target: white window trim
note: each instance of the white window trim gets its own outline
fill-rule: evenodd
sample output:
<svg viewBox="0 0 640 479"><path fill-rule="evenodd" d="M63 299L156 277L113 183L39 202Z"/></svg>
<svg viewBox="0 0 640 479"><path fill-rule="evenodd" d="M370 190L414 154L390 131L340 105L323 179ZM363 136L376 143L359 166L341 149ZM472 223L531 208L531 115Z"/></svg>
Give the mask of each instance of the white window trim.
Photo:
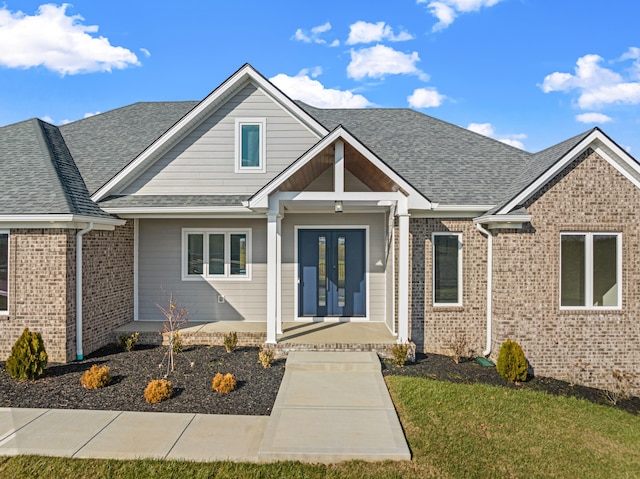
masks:
<svg viewBox="0 0 640 479"><path fill-rule="evenodd" d="M247 281L251 280L252 262L252 228L229 229L223 228L182 228L182 240L181 269L183 281ZM231 250L230 235L239 233L246 235L247 242L246 247L246 274L242 275L230 275L230 255ZM224 265L225 273L220 275L209 275L208 271L209 267L209 245L208 234L224 234L225 238ZM188 234L203 234L203 273L198 275L190 274L187 273L188 244Z"/></svg>
<svg viewBox="0 0 640 479"><path fill-rule="evenodd" d="M559 280L558 298L560 310L589 310L593 311L614 310L622 310L622 233L618 232L608 232L604 231L592 232L567 231L560 233L559 258ZM617 297L617 306L593 306L593 237L602 235L611 236L616 236L617 276L616 281L618 286ZM562 236L575 236L585 236L585 306L562 306Z"/></svg>
<svg viewBox="0 0 640 479"><path fill-rule="evenodd" d="M235 173L266 173L266 118L235 118ZM259 126L259 139L260 143L259 148L259 167L242 167L242 138L241 129L243 125L255 125Z"/></svg>
<svg viewBox="0 0 640 479"><path fill-rule="evenodd" d="M10 296L9 292L10 288L10 276L11 266L10 262L11 258L10 251L11 253L10 230L0 230L0 234L5 234L8 236L7 247L7 306L7 310L0 310L0 315L5 316L9 315L10 305Z"/></svg>
<svg viewBox="0 0 640 479"><path fill-rule="evenodd" d="M463 302L462 300L463 296L463 278L462 274L463 270L463 261L462 240L463 236L461 232L433 232L432 237L432 303L434 307L457 307L462 306ZM436 293L435 260L436 251L435 242L435 236L456 236L458 239L458 300L454 303L450 303L436 302Z"/></svg>

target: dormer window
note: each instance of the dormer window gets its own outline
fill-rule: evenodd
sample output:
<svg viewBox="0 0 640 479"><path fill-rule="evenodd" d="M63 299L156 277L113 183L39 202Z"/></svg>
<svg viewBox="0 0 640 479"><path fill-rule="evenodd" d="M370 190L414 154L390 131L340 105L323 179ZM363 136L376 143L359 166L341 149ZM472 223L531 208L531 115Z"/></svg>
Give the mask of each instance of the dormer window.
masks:
<svg viewBox="0 0 640 479"><path fill-rule="evenodd" d="M236 128L235 157L236 155L235 171L242 173L248 172L259 173L264 173L266 170L266 158L265 138L266 118L240 118L235 121Z"/></svg>

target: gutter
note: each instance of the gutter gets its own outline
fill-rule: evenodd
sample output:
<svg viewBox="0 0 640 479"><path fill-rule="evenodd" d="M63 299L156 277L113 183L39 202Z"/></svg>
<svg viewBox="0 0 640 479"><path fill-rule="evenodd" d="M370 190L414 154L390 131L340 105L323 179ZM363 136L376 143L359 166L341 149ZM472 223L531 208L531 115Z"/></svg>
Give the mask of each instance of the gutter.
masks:
<svg viewBox="0 0 640 479"><path fill-rule="evenodd" d="M487 244L487 299L486 303L487 319L486 347L482 355L486 357L491 353L492 319L492 279L493 257L492 253L493 247L493 237L492 233L483 227L480 223L476 223L476 226L479 231L487 236L488 243Z"/></svg>
<svg viewBox="0 0 640 479"><path fill-rule="evenodd" d="M82 262L83 254L82 249L83 243L82 239L84 235L94 229L94 223L89 221L89 224L83 229L77 232L76 237L76 350L77 360L83 360L82 333L82 327L83 323L82 318Z"/></svg>

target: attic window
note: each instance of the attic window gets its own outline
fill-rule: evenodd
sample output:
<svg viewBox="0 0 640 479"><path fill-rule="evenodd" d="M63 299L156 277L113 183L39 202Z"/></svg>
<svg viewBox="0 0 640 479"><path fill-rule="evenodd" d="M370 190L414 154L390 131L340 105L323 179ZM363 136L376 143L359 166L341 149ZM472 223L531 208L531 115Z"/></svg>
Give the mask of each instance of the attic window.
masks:
<svg viewBox="0 0 640 479"><path fill-rule="evenodd" d="M235 123L235 157L236 155L235 169L236 173L241 172L263 173L266 171L265 150L265 138L266 118L238 118Z"/></svg>

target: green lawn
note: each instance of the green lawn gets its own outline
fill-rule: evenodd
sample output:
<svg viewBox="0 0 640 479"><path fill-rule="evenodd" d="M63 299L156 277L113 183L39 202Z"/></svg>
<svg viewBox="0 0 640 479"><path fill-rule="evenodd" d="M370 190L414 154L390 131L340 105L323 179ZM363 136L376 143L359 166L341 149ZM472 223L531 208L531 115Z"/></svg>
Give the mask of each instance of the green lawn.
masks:
<svg viewBox="0 0 640 479"><path fill-rule="evenodd" d="M452 478L487 477L640 478L640 417L612 408L570 398L557 397L534 391L506 389L479 384L473 385L456 384L426 379L394 376L387 379L392 396L397 408L414 457L413 461L401 463L373 463L353 462L334 465L307 465L293 462L261 465L251 464L216 463L205 464L171 461L126 461L80 460L26 456L0 459L0 476L14 479L39 477L98 478L178 477L211 478L310 478L373 477L377 478L424 477Z"/></svg>

